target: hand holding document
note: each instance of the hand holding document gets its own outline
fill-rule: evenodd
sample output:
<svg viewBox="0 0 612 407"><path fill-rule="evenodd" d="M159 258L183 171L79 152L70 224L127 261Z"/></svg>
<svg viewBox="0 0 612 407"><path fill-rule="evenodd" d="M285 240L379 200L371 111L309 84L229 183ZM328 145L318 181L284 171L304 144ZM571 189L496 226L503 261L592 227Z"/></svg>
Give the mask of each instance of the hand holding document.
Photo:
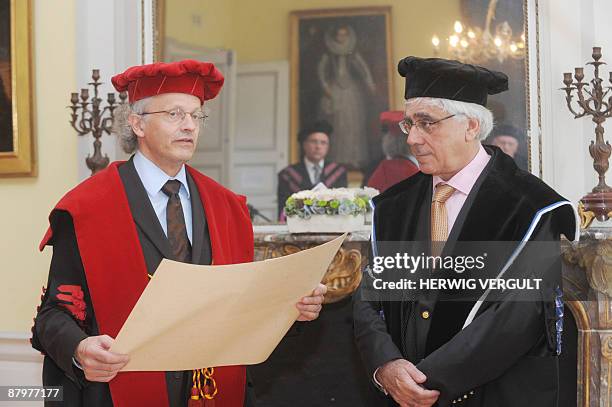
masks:
<svg viewBox="0 0 612 407"><path fill-rule="evenodd" d="M346 234L317 247L286 256L257 262L232 265L203 266L163 260L117 336L112 352L130 354L130 360L122 371L176 371L218 366L255 364L265 361L300 314L295 305L303 297L311 292L321 280L345 238Z"/></svg>

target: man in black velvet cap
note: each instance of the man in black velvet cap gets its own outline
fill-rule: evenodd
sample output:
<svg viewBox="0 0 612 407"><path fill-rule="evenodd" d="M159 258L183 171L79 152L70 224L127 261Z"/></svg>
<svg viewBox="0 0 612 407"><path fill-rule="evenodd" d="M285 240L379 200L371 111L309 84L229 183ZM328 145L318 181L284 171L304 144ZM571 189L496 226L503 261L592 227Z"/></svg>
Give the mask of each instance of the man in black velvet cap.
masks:
<svg viewBox="0 0 612 407"><path fill-rule="evenodd" d="M516 292L495 296L483 289L468 293L449 290L413 290L408 299L405 293L396 301L373 299L364 295L371 273L365 273L360 290L354 296L354 324L356 343L373 383L388 397L380 405L427 406L556 406L558 394L557 357L561 350L562 308L560 284L560 257L556 255L561 233L573 240L576 232L574 212L570 203L536 177L518 168L512 159L496 147L480 145L493 128L493 115L486 107L487 96L508 90L507 75L477 66L444 59L408 57L399 62L399 73L406 78L405 97L406 101L405 118L400 124L421 171L373 198L372 257L395 255L384 242L426 242L428 254L456 257L462 242L507 242L508 250L487 261L488 270L494 272L493 277L505 278L511 275L543 275L545 283L536 300L519 301ZM529 272L516 259L525 259L527 242L550 242L556 256L529 265ZM461 281L466 275L436 267L433 271Z"/></svg>
<svg viewBox="0 0 612 407"><path fill-rule="evenodd" d="M334 129L327 121L318 121L308 124L301 129L298 135L298 141L301 147L303 156L299 163L287 166L279 172L277 193L278 201L278 213L279 219L284 220L284 208L286 200L295 192L311 189L321 182L328 188L339 188L347 186L347 170L343 165L326 159L331 146L331 138Z"/></svg>

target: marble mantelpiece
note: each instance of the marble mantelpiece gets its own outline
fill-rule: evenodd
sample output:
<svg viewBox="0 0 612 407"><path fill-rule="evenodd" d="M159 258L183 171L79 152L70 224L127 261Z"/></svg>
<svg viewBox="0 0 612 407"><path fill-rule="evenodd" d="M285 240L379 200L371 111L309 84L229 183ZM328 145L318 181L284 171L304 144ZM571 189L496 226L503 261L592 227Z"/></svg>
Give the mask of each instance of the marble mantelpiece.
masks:
<svg viewBox="0 0 612 407"><path fill-rule="evenodd" d="M322 281L329 288L325 300L326 304L337 302L347 297L355 291L361 281L361 271L367 262L367 257L369 241L369 232L356 232L349 234L331 264ZM278 257L290 254L316 246L331 240L340 234L291 234L285 225L274 225L272 226L255 226L255 260L260 260Z"/></svg>
<svg viewBox="0 0 612 407"><path fill-rule="evenodd" d="M580 243L571 245L565 242L563 279L565 300L575 319L578 330L578 386L577 391L579 407L612 407L612 230L608 228L590 228L582 231Z"/></svg>

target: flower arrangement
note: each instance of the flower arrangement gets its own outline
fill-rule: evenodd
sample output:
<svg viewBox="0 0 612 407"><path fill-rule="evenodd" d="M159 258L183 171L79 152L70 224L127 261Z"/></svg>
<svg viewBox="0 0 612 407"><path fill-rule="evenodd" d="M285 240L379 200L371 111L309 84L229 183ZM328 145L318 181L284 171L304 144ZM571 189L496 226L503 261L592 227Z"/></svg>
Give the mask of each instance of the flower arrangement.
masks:
<svg viewBox="0 0 612 407"><path fill-rule="evenodd" d="M370 211L369 200L375 196L380 192L373 188L366 187L364 188L351 188L317 189L300 191L291 195L285 203L285 213L287 217L298 217L302 219L308 219L313 215L350 215L354 216L363 215Z"/></svg>

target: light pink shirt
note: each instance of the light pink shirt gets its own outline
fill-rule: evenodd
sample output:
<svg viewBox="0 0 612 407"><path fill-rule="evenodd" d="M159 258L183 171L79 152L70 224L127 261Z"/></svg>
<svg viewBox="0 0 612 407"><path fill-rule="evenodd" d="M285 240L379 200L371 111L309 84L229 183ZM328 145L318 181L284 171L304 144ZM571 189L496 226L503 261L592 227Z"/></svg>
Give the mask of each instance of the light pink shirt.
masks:
<svg viewBox="0 0 612 407"><path fill-rule="evenodd" d="M478 152L471 162L469 163L449 180L445 181L438 176L433 176L433 191L435 194L435 187L440 183L445 183L455 188L454 192L445 204L448 218L448 232L450 233L459 213L469 194L472 188L489 161L490 157L481 145Z"/></svg>

